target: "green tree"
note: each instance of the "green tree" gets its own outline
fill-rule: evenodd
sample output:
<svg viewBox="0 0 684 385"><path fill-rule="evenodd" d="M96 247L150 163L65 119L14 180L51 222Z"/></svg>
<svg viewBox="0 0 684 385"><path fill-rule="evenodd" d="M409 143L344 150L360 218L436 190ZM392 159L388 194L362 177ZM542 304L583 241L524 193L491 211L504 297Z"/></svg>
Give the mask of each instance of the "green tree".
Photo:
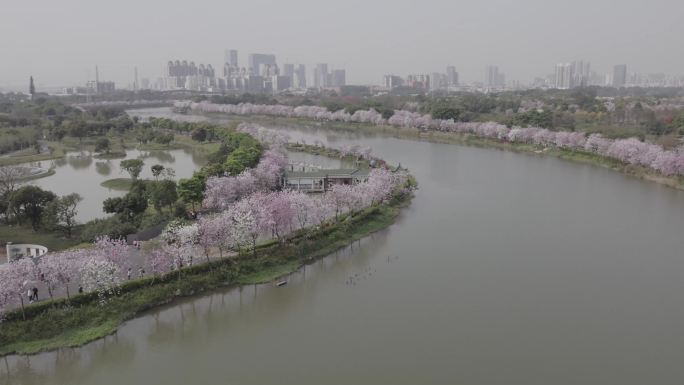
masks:
<svg viewBox="0 0 684 385"><path fill-rule="evenodd" d="M127 159L129 160L124 160L120 162L120 166L122 170L126 171L130 175L132 179L136 180L142 171L144 164L143 160L137 159Z"/></svg>
<svg viewBox="0 0 684 385"><path fill-rule="evenodd" d="M136 139L142 144L144 144L154 140L155 136L155 133L150 127L142 126L136 131L135 135Z"/></svg>
<svg viewBox="0 0 684 385"><path fill-rule="evenodd" d="M260 152L258 148L254 147L241 147L231 153L225 163L225 171L232 175L237 175L244 171L246 168L253 167L257 164L260 156Z"/></svg>
<svg viewBox="0 0 684 385"><path fill-rule="evenodd" d="M677 116L673 118L671 125L672 129L677 131L681 134L684 134L684 111L681 111Z"/></svg>
<svg viewBox="0 0 684 385"><path fill-rule="evenodd" d="M12 193L11 204L19 219L26 218L31 222L32 229L36 231L39 229L43 214L50 203L57 198L53 192L44 190L37 186L29 185L20 188Z"/></svg>
<svg viewBox="0 0 684 385"><path fill-rule="evenodd" d="M78 193L72 193L56 199L50 202L46 211L46 221L51 229L62 231L67 238L72 238L73 230L77 223L75 219L77 212L77 206L83 199Z"/></svg>
<svg viewBox="0 0 684 385"><path fill-rule="evenodd" d="M165 169L163 165L158 164L154 164L156 165L151 166L151 170L152 174L155 179L158 179L164 170Z"/></svg>
<svg viewBox="0 0 684 385"><path fill-rule="evenodd" d="M201 203L203 199L204 192L206 187L204 178L199 175L195 175L191 178L187 179L181 179L178 183L177 192L179 197L185 202L191 204L194 211L196 203Z"/></svg>
<svg viewBox="0 0 684 385"><path fill-rule="evenodd" d="M196 141L201 142L205 141L207 138L207 130L203 127L199 127L194 129L191 133L191 138Z"/></svg>
<svg viewBox="0 0 684 385"><path fill-rule="evenodd" d="M461 109L456 107L444 104L440 104L433 106L431 110L431 114L434 119L440 119L447 120L452 119L455 121L459 121L461 116Z"/></svg>
<svg viewBox="0 0 684 385"><path fill-rule="evenodd" d="M155 137L154 141L160 144L164 144L168 147L170 144L174 139L174 135L171 133L158 133Z"/></svg>
<svg viewBox="0 0 684 385"><path fill-rule="evenodd" d="M150 190L150 200L157 211L161 213L163 207L170 207L177 201L178 197L176 183L171 180L153 181Z"/></svg>
<svg viewBox="0 0 684 385"><path fill-rule="evenodd" d="M110 140L106 138L99 138L96 142L95 148L95 152L100 152L98 153L104 152L108 154L110 152L111 146Z"/></svg>
<svg viewBox="0 0 684 385"><path fill-rule="evenodd" d="M77 137L79 139L79 143L83 143L82 142L83 137L87 136L88 132L89 132L87 123L83 120L80 119L69 122L68 134L73 137Z"/></svg>
<svg viewBox="0 0 684 385"><path fill-rule="evenodd" d="M148 205L148 200L145 194L128 192L124 197L108 198L103 203L103 210L107 213L112 213L121 214L125 219L130 220L134 218L140 214L144 213Z"/></svg>

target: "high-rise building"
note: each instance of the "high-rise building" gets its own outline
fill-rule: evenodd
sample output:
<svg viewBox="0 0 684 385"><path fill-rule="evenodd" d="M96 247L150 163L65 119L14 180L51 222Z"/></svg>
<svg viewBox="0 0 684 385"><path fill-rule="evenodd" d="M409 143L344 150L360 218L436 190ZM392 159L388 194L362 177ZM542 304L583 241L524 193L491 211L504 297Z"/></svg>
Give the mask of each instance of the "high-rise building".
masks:
<svg viewBox="0 0 684 385"><path fill-rule="evenodd" d="M450 86L454 86L458 85L459 77L459 75L454 66L447 66L446 71L447 81L447 85Z"/></svg>
<svg viewBox="0 0 684 385"><path fill-rule="evenodd" d="M558 89L569 89L573 87L574 71L574 66L570 63L557 63L555 71L555 78L554 87Z"/></svg>
<svg viewBox="0 0 684 385"><path fill-rule="evenodd" d="M590 62L581 60L579 61L573 61L573 72L572 87L581 87L589 85L591 80L591 71Z"/></svg>
<svg viewBox="0 0 684 385"><path fill-rule="evenodd" d="M307 87L306 74L306 69L305 65L301 64L299 64L296 68L293 78L293 82L292 86L295 88L302 89L306 89Z"/></svg>
<svg viewBox="0 0 684 385"><path fill-rule="evenodd" d="M399 76L390 74L384 76L384 86L389 90L399 87L403 86L404 84L404 79Z"/></svg>
<svg viewBox="0 0 684 385"><path fill-rule="evenodd" d="M341 87L346 85L346 71L343 69L336 69L331 71L330 78L330 85L334 87Z"/></svg>
<svg viewBox="0 0 684 385"><path fill-rule="evenodd" d="M412 74L407 76L406 83L408 87L424 91L428 91L430 86L430 75L426 74Z"/></svg>
<svg viewBox="0 0 684 385"><path fill-rule="evenodd" d="M248 57L248 67L250 72L254 75L261 75L263 71L263 67L268 66L276 66L276 59L275 55L271 54L250 54Z"/></svg>
<svg viewBox="0 0 684 385"><path fill-rule="evenodd" d="M327 63L318 63L314 69L314 87L319 89L328 87L329 74L328 73L328 67Z"/></svg>
<svg viewBox="0 0 684 385"><path fill-rule="evenodd" d="M624 87L626 83L627 79L627 67L624 63L620 65L615 65L613 71L612 85L615 87Z"/></svg>
<svg viewBox="0 0 684 385"><path fill-rule="evenodd" d="M269 79L274 76L279 75L280 75L280 71L277 65L275 64L266 64L261 66L261 71L260 75L268 79Z"/></svg>
<svg viewBox="0 0 684 385"><path fill-rule="evenodd" d="M244 90L250 92L255 93L259 93L264 91L264 77L257 75L249 75L245 78L244 85Z"/></svg>
<svg viewBox="0 0 684 385"><path fill-rule="evenodd" d="M216 87L215 70L210 64L208 65L201 64L197 67L193 61L188 63L186 60L182 61L177 60L167 62L166 85L166 89L186 89L198 91L206 90L211 88Z"/></svg>
<svg viewBox="0 0 684 385"><path fill-rule="evenodd" d="M430 91L436 91L443 90L447 88L447 76L444 74L435 72L430 75L429 83L429 87Z"/></svg>
<svg viewBox="0 0 684 385"><path fill-rule="evenodd" d="M505 86L505 74L499 72L498 66L489 65L485 68L484 85L487 88L501 88Z"/></svg>
<svg viewBox="0 0 684 385"><path fill-rule="evenodd" d="M287 76L291 78L294 76L295 67L294 64L290 64L286 63L287 64L283 64L283 69L282 74L283 76Z"/></svg>
<svg viewBox="0 0 684 385"><path fill-rule="evenodd" d="M290 88L292 84L291 81L292 78L288 76L278 75L274 75L271 80L272 86L272 91L275 93L286 90Z"/></svg>
<svg viewBox="0 0 684 385"><path fill-rule="evenodd" d="M233 67L238 67L238 51L236 50L225 50L224 53L224 64L228 64Z"/></svg>

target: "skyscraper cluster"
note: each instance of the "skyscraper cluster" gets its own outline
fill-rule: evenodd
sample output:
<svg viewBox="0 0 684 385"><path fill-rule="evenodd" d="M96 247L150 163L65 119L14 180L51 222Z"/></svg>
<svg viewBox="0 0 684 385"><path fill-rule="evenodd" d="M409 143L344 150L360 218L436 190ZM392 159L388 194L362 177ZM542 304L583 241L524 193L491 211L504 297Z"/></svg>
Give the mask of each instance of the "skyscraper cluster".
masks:
<svg viewBox="0 0 684 385"><path fill-rule="evenodd" d="M334 87L338 87L346 85L346 71L343 69L333 69L329 72L327 63L320 63L315 66L313 74L314 88L320 89Z"/></svg>
<svg viewBox="0 0 684 385"><path fill-rule="evenodd" d="M554 88L561 89L571 89L577 87L590 85L591 79L590 63L582 61L575 61L570 63L558 63L555 69L554 84Z"/></svg>
<svg viewBox="0 0 684 385"><path fill-rule="evenodd" d="M421 92L433 92L443 90L447 90L452 87L459 86L459 75L454 66L446 66L446 73L434 72L427 74L410 74L405 78L392 74L384 75L384 89L391 90L403 87Z"/></svg>
<svg viewBox="0 0 684 385"><path fill-rule="evenodd" d="M505 78L505 74L499 71L499 67L494 65L490 65L485 68L484 79L484 88L489 89L495 89L504 88L506 83Z"/></svg>
<svg viewBox="0 0 684 385"><path fill-rule="evenodd" d="M206 65L202 64L198 66L192 61L182 60L184 61L176 60L167 62L166 77L165 85L167 89L185 89L199 91L216 87L216 77L215 71L211 64Z"/></svg>
<svg viewBox="0 0 684 385"><path fill-rule="evenodd" d="M627 80L627 67L624 63L619 65L615 65L613 70L612 85L617 88L626 86Z"/></svg>
<svg viewBox="0 0 684 385"><path fill-rule="evenodd" d="M195 66L194 62L180 61L169 61L167 66L162 88L167 89L184 89L196 91L221 92L225 91L263 93L275 93L290 89L306 89L308 85L307 80L306 66L302 64L285 63L280 69L274 54L252 53L247 56L247 66L239 66L238 51L230 49L224 51L224 61L222 75L217 75L211 65L203 65ZM346 71L342 69L335 69L328 71L328 64L318 64L313 71L314 87L319 89L346 86Z"/></svg>

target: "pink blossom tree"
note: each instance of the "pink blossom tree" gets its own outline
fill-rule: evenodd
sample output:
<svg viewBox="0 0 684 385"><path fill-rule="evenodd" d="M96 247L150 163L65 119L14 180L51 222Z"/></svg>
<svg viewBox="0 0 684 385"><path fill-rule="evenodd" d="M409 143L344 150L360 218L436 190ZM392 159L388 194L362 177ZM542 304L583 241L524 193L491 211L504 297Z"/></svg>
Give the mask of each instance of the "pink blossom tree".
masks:
<svg viewBox="0 0 684 385"><path fill-rule="evenodd" d="M108 261L110 261L116 265L121 273L125 272L131 267L130 254L130 249L124 239L114 239L104 236L97 239L95 243L95 252L98 257Z"/></svg>
<svg viewBox="0 0 684 385"><path fill-rule="evenodd" d="M666 151L660 146L654 147L635 138L612 140L604 138L597 134L593 134L588 137L582 132L555 132L536 127L521 128L517 127L510 129L504 125L494 122L455 122L451 120L434 119L429 115L424 115L408 109L396 110L389 119L385 119L373 109L356 111L351 115L342 110L331 112L324 107L310 106L258 105L247 103L235 105L220 105L207 102L178 104L195 110L207 112L221 112L242 115L262 114L272 116L299 117L324 121L356 122L426 130L435 130L465 134L471 134L481 137L518 143L529 143L545 147L553 146L567 149L589 151L603 156L615 158L629 164L639 164L667 175L684 175L684 166L680 156L683 150ZM249 133L260 140L283 144L287 141L270 130L251 124L241 124L237 129ZM341 156L353 155L360 157L370 156L359 149L353 149L347 146L341 149ZM406 108L416 109L407 103Z"/></svg>
<svg viewBox="0 0 684 385"><path fill-rule="evenodd" d="M100 304L104 304L110 297L118 294L121 281L121 272L119 266L112 261L96 257L91 257L84 262L80 270L80 275L81 283L85 291L90 292L97 292Z"/></svg>
<svg viewBox="0 0 684 385"><path fill-rule="evenodd" d="M78 265L82 259L83 253L81 250L67 251L55 253L49 253L41 257L37 265L38 272L41 280L45 285L52 300L53 294L56 289L61 286L65 288L67 299L70 299L70 294L69 285L79 278Z"/></svg>
<svg viewBox="0 0 684 385"><path fill-rule="evenodd" d="M0 282L2 282L3 291L3 295L6 306L16 303L20 304L22 312L23 319L26 319L25 312L24 296L32 284L37 281L37 270L34 261L30 258L21 258L4 265L0 269Z"/></svg>
<svg viewBox="0 0 684 385"><path fill-rule="evenodd" d="M244 205L238 205L228 212L227 215L231 222L230 231L230 236L239 253L244 248L249 247L251 244L254 253L256 250L256 242L260 233L260 230L256 218L253 211Z"/></svg>
<svg viewBox="0 0 684 385"><path fill-rule="evenodd" d="M172 254L168 252L166 248L162 247L163 248L156 248L145 254L145 258L146 264L155 277L165 274L171 271L174 267L175 262Z"/></svg>
<svg viewBox="0 0 684 385"><path fill-rule="evenodd" d="M334 209L335 219L338 219L340 214L344 213L346 209L351 210L356 199L356 193L351 185L333 185L325 195L324 198L330 206Z"/></svg>

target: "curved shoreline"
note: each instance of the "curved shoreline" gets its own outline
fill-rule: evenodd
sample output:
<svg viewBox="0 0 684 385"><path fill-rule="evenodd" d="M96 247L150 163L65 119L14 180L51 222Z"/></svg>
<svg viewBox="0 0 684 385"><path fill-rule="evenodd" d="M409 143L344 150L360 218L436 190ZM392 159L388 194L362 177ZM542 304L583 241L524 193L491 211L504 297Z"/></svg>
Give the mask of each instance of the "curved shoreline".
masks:
<svg viewBox="0 0 684 385"><path fill-rule="evenodd" d="M38 179L54 175L56 172L54 168L49 168L51 169L44 169L39 173L24 177L20 177L19 182L21 183Z"/></svg>
<svg viewBox="0 0 684 385"><path fill-rule="evenodd" d="M401 194L397 193L389 202L369 207L342 217L337 221L320 228L307 228L292 235L285 244L270 241L258 246L254 256L247 255L199 264L182 270L183 279L179 281L177 272L171 272L159 277L147 277L127 282L121 286L121 295L111 298L104 307L98 304L96 293L86 293L72 297L69 302L64 298L46 301L25 307L30 318L23 322L19 311L7 313L7 320L0 324L0 357L17 354L35 354L67 347L78 347L116 332L125 322L152 308L172 303L176 300L221 288L234 288L244 285L266 283L293 272L359 240L388 227L395 221L403 208L409 205L413 197L412 193Z"/></svg>
<svg viewBox="0 0 684 385"><path fill-rule="evenodd" d="M421 130L413 128L403 128L385 125L379 126L363 123L324 121L320 121L302 118L275 117L264 115L238 115L223 113L194 113L199 116L225 116L234 117L247 121L264 124L282 124L286 125L305 124L309 127L320 127L329 129L356 132L360 129L368 133L376 133L389 134L399 138L437 143L453 144L510 151L533 155L551 156L568 161L587 164L616 171L628 176L670 187L679 190L684 190L684 176L666 176L656 172L644 166L626 164L616 159L605 157L589 152L564 149L556 147L547 147L530 144L515 143L484 138L473 135L429 130Z"/></svg>

